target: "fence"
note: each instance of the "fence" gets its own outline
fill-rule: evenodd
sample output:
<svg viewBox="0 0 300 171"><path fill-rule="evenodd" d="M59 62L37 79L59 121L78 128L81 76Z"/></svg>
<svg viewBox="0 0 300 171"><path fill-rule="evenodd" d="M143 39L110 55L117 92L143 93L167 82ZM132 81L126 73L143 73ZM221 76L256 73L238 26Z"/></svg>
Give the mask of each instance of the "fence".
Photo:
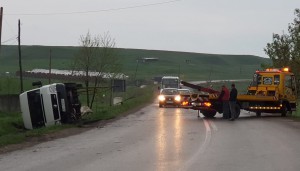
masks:
<svg viewBox="0 0 300 171"><path fill-rule="evenodd" d="M19 95L17 94L14 94L10 95L0 95L0 112L19 112L21 111L20 108Z"/></svg>

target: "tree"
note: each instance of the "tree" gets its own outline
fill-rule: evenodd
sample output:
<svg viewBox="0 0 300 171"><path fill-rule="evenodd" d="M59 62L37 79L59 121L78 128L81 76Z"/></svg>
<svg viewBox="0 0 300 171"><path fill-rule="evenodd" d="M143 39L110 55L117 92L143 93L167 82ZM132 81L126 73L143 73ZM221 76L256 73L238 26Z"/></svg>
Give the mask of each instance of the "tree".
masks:
<svg viewBox="0 0 300 171"><path fill-rule="evenodd" d="M274 68L275 67L283 67L288 66L293 70L295 74L300 72L300 11L299 9L295 9L295 16L296 16L292 23L288 24L288 34L283 33L282 35L276 34L273 33L272 42L267 44L266 48L264 48L265 53L269 56L273 63Z"/></svg>
<svg viewBox="0 0 300 171"><path fill-rule="evenodd" d="M290 39L289 35L285 34L281 35L277 34L273 34L273 41L272 43L268 43L266 48L264 49L266 53L271 59L273 61L273 65L276 67L281 67L288 66L290 62L291 55L290 54Z"/></svg>
<svg viewBox="0 0 300 171"><path fill-rule="evenodd" d="M295 12L296 18L295 18L293 23L289 24L288 30L289 30L291 42L292 42L291 45L291 64L290 64L292 67L294 72L299 73L300 71L300 9L296 9Z"/></svg>
<svg viewBox="0 0 300 171"><path fill-rule="evenodd" d="M73 74L78 73L83 74L82 81L84 82L86 95L86 100L87 105L91 108L97 91L96 91L100 84L102 78L109 76L110 79L115 78L113 73L117 73L120 69L120 65L118 64L118 60L116 54L115 44L115 40L110 36L108 32L102 35L92 36L89 32L85 35L80 37L80 44L81 48L78 54L75 56L73 65L72 67L74 71ZM94 84L92 90L90 87L91 82L95 83Z"/></svg>

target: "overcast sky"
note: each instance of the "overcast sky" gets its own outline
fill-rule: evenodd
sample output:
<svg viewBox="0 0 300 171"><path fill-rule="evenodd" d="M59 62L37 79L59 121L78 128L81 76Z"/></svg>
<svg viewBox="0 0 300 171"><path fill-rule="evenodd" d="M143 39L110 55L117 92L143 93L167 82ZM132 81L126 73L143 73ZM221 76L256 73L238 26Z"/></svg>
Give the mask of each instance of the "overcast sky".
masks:
<svg viewBox="0 0 300 171"><path fill-rule="evenodd" d="M117 48L129 48L163 50L219 54L246 54L267 57L263 50L267 43L271 42L273 33L281 33L287 30L288 24L292 22L295 17L294 12L295 8L300 8L300 0L196 0L53 0L49 1L41 0L1 0L0 4L3 8L4 12L2 34L2 44L9 45L17 45L18 24L18 20L21 19L21 44L26 45L76 46L79 46L79 39L81 35L85 35L88 31L93 35L102 35L107 31L115 39Z"/></svg>

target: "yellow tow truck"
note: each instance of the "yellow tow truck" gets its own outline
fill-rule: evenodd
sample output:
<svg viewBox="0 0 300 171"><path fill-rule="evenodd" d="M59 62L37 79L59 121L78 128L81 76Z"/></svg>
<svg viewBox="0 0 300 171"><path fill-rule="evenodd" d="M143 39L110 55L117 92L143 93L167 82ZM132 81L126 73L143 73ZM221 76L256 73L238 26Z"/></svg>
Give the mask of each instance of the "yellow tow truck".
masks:
<svg viewBox="0 0 300 171"><path fill-rule="evenodd" d="M297 99L297 94L296 79L294 74L288 70L290 68L282 68L280 69L271 68L263 70L259 70L254 73L252 82L247 89L247 94L239 94L237 97L237 104L236 109L239 116L240 112L240 109L255 112L257 116L261 116L261 113L281 113L282 116L286 116L287 112L296 111ZM183 81L182 84L188 87L204 91L209 93L206 96L206 101L198 100L189 102L189 108L193 109L198 110L198 115L199 117L199 112L203 113L205 117L214 117L216 113L223 113L222 109L222 105L218 100L218 96L219 92L208 88L204 88L200 86L189 83ZM202 97L199 94L198 97ZM210 105L203 105L208 104Z"/></svg>
<svg viewBox="0 0 300 171"><path fill-rule="evenodd" d="M271 68L261 71L256 71L253 76L253 80L247 90L247 94L241 94L237 97L240 108L249 111L256 112L256 116L260 116L262 112L267 113L281 113L282 116L286 116L288 111L293 112L291 111L296 111L297 99L297 94L296 79L294 74L288 70L290 68L282 68L280 69Z"/></svg>

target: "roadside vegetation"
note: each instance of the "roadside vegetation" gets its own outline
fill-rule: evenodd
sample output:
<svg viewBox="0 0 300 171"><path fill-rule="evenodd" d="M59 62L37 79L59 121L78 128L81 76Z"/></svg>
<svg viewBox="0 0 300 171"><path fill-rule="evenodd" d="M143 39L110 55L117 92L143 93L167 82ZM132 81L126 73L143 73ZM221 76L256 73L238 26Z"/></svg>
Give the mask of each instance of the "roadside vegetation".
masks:
<svg viewBox="0 0 300 171"><path fill-rule="evenodd" d="M272 41L266 45L264 49L265 53L269 56L272 62L272 64L262 65L265 67L275 67L279 68L289 66L292 71L295 75L298 81L297 80L297 85L299 91L300 84L300 9L296 8L294 11L295 18L292 21L292 23L289 23L287 29L288 31L281 34L275 33L272 34ZM293 115L297 117L300 117L300 108L299 106L300 100L298 99L298 103L297 110ZM300 92L298 91L298 97L299 97Z"/></svg>
<svg viewBox="0 0 300 171"><path fill-rule="evenodd" d="M31 130L27 130L24 128L21 113L19 112L12 113L0 112L0 147L2 147L11 144L15 144L20 143L26 141L27 138L38 137L51 133L59 131L68 128L77 127L81 127L87 124L94 123L101 120L107 120L122 116L129 112L153 101L155 93L155 88L152 86L146 86L145 88L131 87L127 92L122 95L124 99L123 104L113 106L109 106L109 98L97 98L95 104L93 108L93 113L88 114L84 116L81 120L73 124L68 124L58 125Z"/></svg>
<svg viewBox="0 0 300 171"><path fill-rule="evenodd" d="M288 66L292 70L296 77L296 78L300 79L300 10L299 8L294 10L295 17L292 21L294 22L288 24L288 31L287 33L283 32L282 34L273 33L272 38L272 42L268 43L267 42L267 46L264 49L265 53L269 56L273 63L266 67L276 67L280 68ZM298 87L300 87L300 83L298 80Z"/></svg>
<svg viewBox="0 0 300 171"><path fill-rule="evenodd" d="M20 113L8 113L0 112L0 147L2 147L11 144L15 144L24 142L27 138L33 137L37 137L49 133L61 130L72 126L74 125L59 125L48 127L44 127L39 129L31 130L25 130L23 125L23 121Z"/></svg>

